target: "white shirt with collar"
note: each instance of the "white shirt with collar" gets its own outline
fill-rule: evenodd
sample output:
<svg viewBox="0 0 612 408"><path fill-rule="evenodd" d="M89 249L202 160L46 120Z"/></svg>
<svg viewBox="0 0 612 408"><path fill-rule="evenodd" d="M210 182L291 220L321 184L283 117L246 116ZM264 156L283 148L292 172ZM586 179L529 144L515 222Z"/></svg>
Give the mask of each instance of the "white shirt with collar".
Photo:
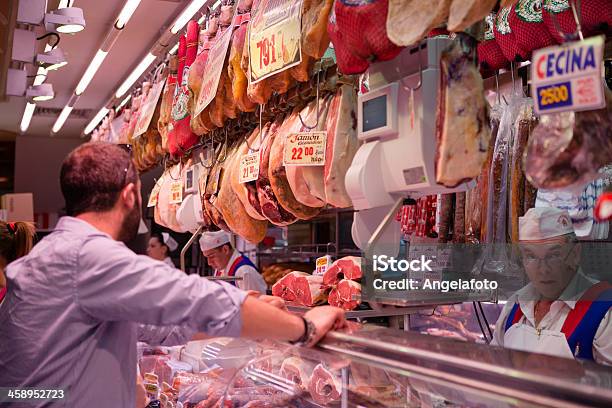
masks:
<svg viewBox="0 0 612 408"><path fill-rule="evenodd" d="M249 265L242 265L235 271L235 277L243 279L236 281L236 286L243 290L252 290L257 291L263 294L266 294L267 286L263 278L256 268ZM228 276L228 273L231 266L241 254L235 248L228 263L224 269L219 271L221 276ZM217 271L214 272L217 276Z"/></svg>
<svg viewBox="0 0 612 408"><path fill-rule="evenodd" d="M593 285L598 282L585 276L579 271L558 299L551 304L549 312L540 320L539 329L560 332L570 311L574 309L579 298ZM530 283L510 297L497 320L494 335L491 344L509 348L513 348L513 344L507 344L503 341L506 334L504 329L508 317L514 305L517 301L523 314L519 322L536 329L534 313L535 304L540 296L531 283ZM593 342L593 352L594 360L601 364L612 365L612 322L611 311L608 311L602 320L595 335Z"/></svg>

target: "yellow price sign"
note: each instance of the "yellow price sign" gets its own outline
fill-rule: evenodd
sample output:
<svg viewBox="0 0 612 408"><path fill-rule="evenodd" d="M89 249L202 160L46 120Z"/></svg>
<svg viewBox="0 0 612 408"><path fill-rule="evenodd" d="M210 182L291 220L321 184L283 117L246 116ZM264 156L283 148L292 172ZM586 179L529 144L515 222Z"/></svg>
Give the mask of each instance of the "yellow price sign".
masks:
<svg viewBox="0 0 612 408"><path fill-rule="evenodd" d="M299 64L301 60L301 17L302 1L286 0L262 0L257 10L257 15L251 22L249 30L249 52L250 82L255 83L272 75Z"/></svg>
<svg viewBox="0 0 612 408"><path fill-rule="evenodd" d="M170 192L170 198L169 203L172 204L178 204L182 203L183 199L183 182L184 181L181 180L177 181L173 181L171 185Z"/></svg>

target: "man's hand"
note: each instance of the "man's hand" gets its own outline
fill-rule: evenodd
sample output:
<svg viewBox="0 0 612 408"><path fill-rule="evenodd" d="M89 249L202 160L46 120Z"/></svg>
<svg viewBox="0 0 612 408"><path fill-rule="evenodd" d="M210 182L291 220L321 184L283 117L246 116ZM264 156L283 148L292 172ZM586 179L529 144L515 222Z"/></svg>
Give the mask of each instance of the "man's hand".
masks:
<svg viewBox="0 0 612 408"><path fill-rule="evenodd" d="M249 290L246 295L256 298L261 301L271 305L279 309L283 310L287 310L286 308L285 301L281 298L276 296L264 295L257 291Z"/></svg>
<svg viewBox="0 0 612 408"><path fill-rule="evenodd" d="M330 330L337 330L345 328L347 323L345 319L345 313L342 309L330 306L320 306L312 309L304 314L304 318L312 322L315 327L315 333L311 341L306 346L312 346L319 342Z"/></svg>

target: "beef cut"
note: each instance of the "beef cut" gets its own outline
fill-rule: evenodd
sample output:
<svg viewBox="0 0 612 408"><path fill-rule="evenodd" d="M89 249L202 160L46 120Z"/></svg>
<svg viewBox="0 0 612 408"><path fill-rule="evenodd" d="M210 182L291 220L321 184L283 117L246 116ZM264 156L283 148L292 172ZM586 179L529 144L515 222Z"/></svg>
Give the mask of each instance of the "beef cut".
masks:
<svg viewBox="0 0 612 408"><path fill-rule="evenodd" d="M300 124L297 111L295 111L284 120L272 142L272 147L270 152L269 167L269 177L273 192L280 205L296 217L304 220L312 218L320 212L320 207L309 207L299 202L295 197L291 189L287 178L287 174L283 159L285 146L288 135L292 133Z"/></svg>
<svg viewBox="0 0 612 408"><path fill-rule="evenodd" d="M396 57L402 49L389 40L387 33L387 15L389 7L388 0L336 0L330 16L328 26L328 32L336 54L339 71L345 74L359 74L367 70L370 62L390 60Z"/></svg>
<svg viewBox="0 0 612 408"><path fill-rule="evenodd" d="M401 46L410 46L416 44L428 36L429 32L446 21L448 17L451 0L430 0L425 8L421 0L389 0L389 6L386 25L389 38L394 44Z"/></svg>
<svg viewBox="0 0 612 408"><path fill-rule="evenodd" d="M277 281L272 287L272 294L285 300L291 302L296 301L296 297L293 288L293 284L296 278L300 274L307 274L304 272L295 271L286 275Z"/></svg>
<svg viewBox="0 0 612 408"><path fill-rule="evenodd" d="M269 170L270 157L271 147L274 141L277 132L281 124L281 120L278 120L272 124L261 148L261 157L259 171L259 176L256 183L258 196L259 201L263 215L275 225L284 226L291 224L297 221L297 217L285 209L279 204L278 200L273 191L270 179Z"/></svg>
<svg viewBox="0 0 612 408"><path fill-rule="evenodd" d="M475 178L480 174L487 155L490 137L488 105L484 95L484 87L482 77L474 62L475 43L472 37L458 32L457 39L442 54L440 61L440 77L438 93L438 103L436 123L437 145L435 174L437 183L450 188Z"/></svg>
<svg viewBox="0 0 612 408"><path fill-rule="evenodd" d="M362 278L361 257L348 256L337 260L336 259L323 275L323 285L326 287L333 287L342 279L358 280Z"/></svg>
<svg viewBox="0 0 612 408"><path fill-rule="evenodd" d="M351 85L343 85L331 101L327 117L326 128L327 132L326 153L326 160L324 168L324 182L326 202L338 208L346 208L352 206L352 202L346 190L345 183L345 176L360 145L356 135L357 121L357 102L356 93Z"/></svg>
<svg viewBox="0 0 612 408"><path fill-rule="evenodd" d="M335 401L339 400L342 392L342 383L340 374L331 371L322 364L318 364L314 369L308 388L313 399L318 404L327 405Z"/></svg>
<svg viewBox="0 0 612 408"><path fill-rule="evenodd" d="M310 384L310 381L315 364L297 357L293 356L285 359L282 363L280 370L280 375L285 378L291 381L301 389L307 391Z"/></svg>
<svg viewBox="0 0 612 408"><path fill-rule="evenodd" d="M326 293L321 289L322 281L322 276L314 276L304 272L294 271L281 278L272 288L272 292L274 296L280 297L287 301L294 302L309 307L326 301Z"/></svg>
<svg viewBox="0 0 612 408"><path fill-rule="evenodd" d="M358 307L361 302L361 285L357 282L347 279L342 279L330 292L328 298L328 302L331 306L335 306L347 310L352 310Z"/></svg>

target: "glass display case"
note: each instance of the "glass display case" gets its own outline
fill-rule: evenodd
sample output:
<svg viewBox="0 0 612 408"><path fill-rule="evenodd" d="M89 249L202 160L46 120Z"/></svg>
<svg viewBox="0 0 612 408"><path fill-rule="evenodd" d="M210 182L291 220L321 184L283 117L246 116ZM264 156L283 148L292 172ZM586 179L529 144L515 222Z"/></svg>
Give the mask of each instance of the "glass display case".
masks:
<svg viewBox="0 0 612 408"><path fill-rule="evenodd" d="M165 378L163 384L158 380L157 396L162 407L388 407L538 407L612 406L612 369L592 363L509 350L485 345L372 326L352 326L351 330L330 333L316 348L310 349L271 342L259 342L234 339L214 339L190 343L166 356L154 356L162 362L153 366L148 355L147 367L155 367L156 376ZM192 371L180 369L173 358L190 363ZM140 365L147 383L147 368Z"/></svg>

